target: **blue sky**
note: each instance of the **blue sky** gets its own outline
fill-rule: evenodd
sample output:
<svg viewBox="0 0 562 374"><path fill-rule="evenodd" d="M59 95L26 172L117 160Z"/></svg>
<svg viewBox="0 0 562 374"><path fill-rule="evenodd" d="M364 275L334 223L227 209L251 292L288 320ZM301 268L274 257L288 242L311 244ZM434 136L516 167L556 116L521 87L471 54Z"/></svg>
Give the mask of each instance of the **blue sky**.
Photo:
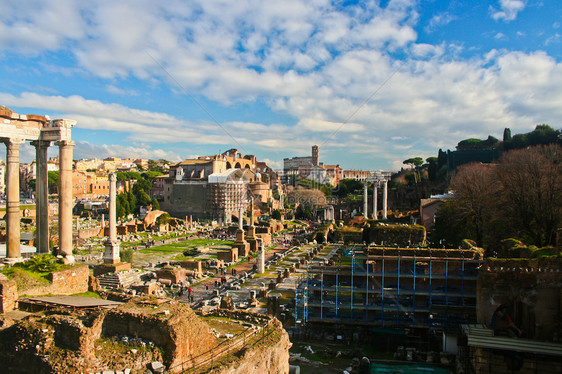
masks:
<svg viewBox="0 0 562 374"><path fill-rule="evenodd" d="M562 6L558 0L507 0L473 1L408 0L372 1L287 0L279 1L249 0L87 1L55 0L11 0L0 2L0 104L22 114L42 114L79 121L74 129L75 158L118 156L176 160L238 148L243 154L253 154L278 169L283 158L310 154L311 145L318 143L322 162L358 169L398 169L405 158L436 156L438 148L453 149L459 140L491 134L499 138L506 126L514 133L531 131L537 123L547 123L559 129L562 116ZM27 144L22 150L23 160L33 160L33 148ZM57 154L55 146L48 155Z"/></svg>

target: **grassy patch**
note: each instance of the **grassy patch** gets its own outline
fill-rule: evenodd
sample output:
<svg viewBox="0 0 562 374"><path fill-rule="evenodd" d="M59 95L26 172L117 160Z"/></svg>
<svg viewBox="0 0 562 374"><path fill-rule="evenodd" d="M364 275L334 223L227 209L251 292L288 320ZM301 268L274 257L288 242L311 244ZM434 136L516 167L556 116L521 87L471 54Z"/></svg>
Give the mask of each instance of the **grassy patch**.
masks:
<svg viewBox="0 0 562 374"><path fill-rule="evenodd" d="M89 297L94 298L101 299L101 296L96 292L88 291L88 292L73 294L70 296L74 296Z"/></svg>
<svg viewBox="0 0 562 374"><path fill-rule="evenodd" d="M13 266L2 270L2 273L6 275L10 279L14 280L17 284L18 290L20 292L31 288L43 286L47 286L51 283L47 278L49 272L45 273L35 272L24 269L20 267Z"/></svg>
<svg viewBox="0 0 562 374"><path fill-rule="evenodd" d="M231 319L226 318L222 317L210 316L204 316L206 317L201 317L210 327L215 329L218 332L222 334L226 333L230 333L236 335L247 329L240 324L235 322Z"/></svg>

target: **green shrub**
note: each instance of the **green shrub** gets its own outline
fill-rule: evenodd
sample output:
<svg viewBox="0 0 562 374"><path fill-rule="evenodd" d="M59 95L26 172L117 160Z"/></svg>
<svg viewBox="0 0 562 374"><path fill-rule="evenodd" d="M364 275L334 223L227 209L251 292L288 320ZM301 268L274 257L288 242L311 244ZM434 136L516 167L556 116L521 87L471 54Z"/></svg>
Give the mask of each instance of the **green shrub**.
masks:
<svg viewBox="0 0 562 374"><path fill-rule="evenodd" d="M35 272L41 272L46 273L55 271L59 269L61 265L57 261L56 257L48 253L44 253L46 254L37 255L33 257L26 262L21 264L24 269Z"/></svg>
<svg viewBox="0 0 562 374"><path fill-rule="evenodd" d="M124 249L121 249L120 252L120 260L123 262L132 263L134 255L134 251L132 249L128 248Z"/></svg>
<svg viewBox="0 0 562 374"><path fill-rule="evenodd" d="M535 249L532 253L531 257L535 258L558 255L558 252L555 247L549 246L540 248L535 248Z"/></svg>

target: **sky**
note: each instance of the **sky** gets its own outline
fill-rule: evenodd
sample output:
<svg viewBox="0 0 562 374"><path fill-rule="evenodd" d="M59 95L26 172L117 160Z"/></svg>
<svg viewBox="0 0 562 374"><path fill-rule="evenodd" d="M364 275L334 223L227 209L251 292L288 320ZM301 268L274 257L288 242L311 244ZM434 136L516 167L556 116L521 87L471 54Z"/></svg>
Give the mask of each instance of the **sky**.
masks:
<svg viewBox="0 0 562 374"><path fill-rule="evenodd" d="M220 153L235 147L243 154L253 154L274 168L282 168L282 158L311 155L311 145L320 145L320 161L350 169L375 170L398 170L405 158L437 156L438 149L453 149L460 140L474 137L484 139L490 134L500 139L506 126L516 133L532 131L537 124L547 123L558 130L562 117L562 5L559 0L393 0L387 1L305 0L98 0L5 0L0 3L0 104L22 114L38 114L78 121L72 132L75 159L109 156L177 160ZM27 143L21 147L22 161L32 161L35 149ZM57 147L49 148L49 156L57 155Z"/></svg>

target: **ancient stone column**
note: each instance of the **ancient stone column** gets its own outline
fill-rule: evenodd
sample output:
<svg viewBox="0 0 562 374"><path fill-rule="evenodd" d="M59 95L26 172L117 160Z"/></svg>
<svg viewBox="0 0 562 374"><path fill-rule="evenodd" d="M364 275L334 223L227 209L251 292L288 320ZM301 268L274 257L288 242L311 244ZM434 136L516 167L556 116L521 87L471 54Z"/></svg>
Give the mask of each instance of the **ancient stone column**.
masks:
<svg viewBox="0 0 562 374"><path fill-rule="evenodd" d="M64 263L74 263L72 235L72 225L73 227L72 216L73 201L72 190L72 172L73 152L74 142L70 141L60 141L56 143L59 147L59 233L59 254L63 256Z"/></svg>
<svg viewBox="0 0 562 374"><path fill-rule="evenodd" d="M117 240L116 217L116 174L112 172L109 176L109 234L108 238L105 243L104 263L109 264L114 264L120 262L120 248L119 241Z"/></svg>
<svg viewBox="0 0 562 374"><path fill-rule="evenodd" d="M49 253L49 216L48 193L48 176L47 153L50 142L38 140L31 143L36 149L36 233L36 247L38 253Z"/></svg>
<svg viewBox="0 0 562 374"><path fill-rule="evenodd" d="M25 140L17 138L10 138L4 141L7 147L6 184L6 193L7 197L6 212L7 254L4 263L11 264L22 261L20 249L20 196L19 173L19 147Z"/></svg>
<svg viewBox="0 0 562 374"><path fill-rule="evenodd" d="M378 200L377 202L378 197L377 195L378 191L378 187L377 183L379 182L375 182L373 185L373 213L375 221L377 218L378 220L378 213L377 215L378 208L377 203L378 205Z"/></svg>
<svg viewBox="0 0 562 374"><path fill-rule="evenodd" d="M368 197L367 193L368 189L367 182L365 179L364 184L363 203L363 215L364 219L367 219L368 209Z"/></svg>
<svg viewBox="0 0 562 374"><path fill-rule="evenodd" d="M250 217L249 215L250 224L248 227L248 231L246 239L250 246L250 251L255 253L258 249L256 237L256 228L254 225L254 206L253 199L251 199L250 202Z"/></svg>
<svg viewBox="0 0 562 374"><path fill-rule="evenodd" d="M265 251L263 241L261 238L258 238L258 246L257 263L258 273L264 273L265 271Z"/></svg>
<svg viewBox="0 0 562 374"><path fill-rule="evenodd" d="M239 229L242 230L243 230L243 208L240 208L239 213Z"/></svg>
<svg viewBox="0 0 562 374"><path fill-rule="evenodd" d="M383 183L383 219L385 220L387 219L387 215L388 191L388 181L385 180Z"/></svg>

